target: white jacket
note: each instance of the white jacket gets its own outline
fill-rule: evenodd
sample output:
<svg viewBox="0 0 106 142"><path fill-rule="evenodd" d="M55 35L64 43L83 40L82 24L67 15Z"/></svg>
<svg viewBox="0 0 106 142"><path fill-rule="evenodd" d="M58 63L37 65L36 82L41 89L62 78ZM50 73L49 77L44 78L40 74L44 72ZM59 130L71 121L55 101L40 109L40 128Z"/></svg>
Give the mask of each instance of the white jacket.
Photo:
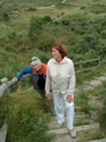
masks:
<svg viewBox="0 0 106 142"><path fill-rule="evenodd" d="M66 57L65 56L59 64L54 58L50 59L47 65L47 75L45 88L46 92L46 94L50 93L50 88L51 88L53 93L58 94L62 93L63 94L67 93L71 95L73 92L74 94L75 84L75 80L76 82L75 75L74 66L72 60Z"/></svg>

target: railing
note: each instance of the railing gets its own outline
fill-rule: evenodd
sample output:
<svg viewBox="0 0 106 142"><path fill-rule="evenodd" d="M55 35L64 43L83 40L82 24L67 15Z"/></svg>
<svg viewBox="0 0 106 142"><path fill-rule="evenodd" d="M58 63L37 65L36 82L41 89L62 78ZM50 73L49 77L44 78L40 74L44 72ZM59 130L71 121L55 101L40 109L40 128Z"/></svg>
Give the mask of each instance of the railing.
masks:
<svg viewBox="0 0 106 142"><path fill-rule="evenodd" d="M100 63L100 57L96 59L93 59L85 61L80 60L79 62L74 63L74 65L80 65L80 70L79 70L74 73L77 73L75 74L80 73L81 77L82 76L82 72L94 69L95 68L100 68L101 64ZM97 61L98 61L98 65L90 68L87 68L83 69L83 64L85 63L94 62Z"/></svg>

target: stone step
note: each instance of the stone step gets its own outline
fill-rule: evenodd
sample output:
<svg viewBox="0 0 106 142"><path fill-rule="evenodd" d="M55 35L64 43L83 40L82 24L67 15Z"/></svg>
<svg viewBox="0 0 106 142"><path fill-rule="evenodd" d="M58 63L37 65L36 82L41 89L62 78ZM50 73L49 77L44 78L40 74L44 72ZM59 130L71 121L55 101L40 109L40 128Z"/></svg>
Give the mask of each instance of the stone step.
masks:
<svg viewBox="0 0 106 142"><path fill-rule="evenodd" d="M93 76L95 78L101 81L106 81L106 77L104 76L99 77Z"/></svg>
<svg viewBox="0 0 106 142"><path fill-rule="evenodd" d="M87 118L91 116L89 114L85 114L83 115L76 115L75 114L74 119L84 118ZM54 119L58 120L57 119L57 116L52 119ZM67 117L63 117L66 119L67 119Z"/></svg>
<svg viewBox="0 0 106 142"><path fill-rule="evenodd" d="M86 125L75 127L74 127L77 132L82 131L89 129L100 128L100 124L99 123L95 123L90 125ZM68 134L69 132L68 128L60 128L62 129L58 129L48 130L48 134L53 133L59 135Z"/></svg>
<svg viewBox="0 0 106 142"><path fill-rule="evenodd" d="M7 133L7 123L5 122L0 131L0 142L5 142Z"/></svg>
<svg viewBox="0 0 106 142"><path fill-rule="evenodd" d="M106 138L102 139L100 139L89 141L86 142L106 142Z"/></svg>
<svg viewBox="0 0 106 142"><path fill-rule="evenodd" d="M91 86L96 87L102 84L102 82L98 80L94 80L90 81L91 82L85 81L83 79L83 82L90 85Z"/></svg>
<svg viewBox="0 0 106 142"><path fill-rule="evenodd" d="M81 120L83 119L77 120L75 118L74 122L74 126L76 126L80 124L80 125L84 125L84 123L89 124L93 123L93 120L89 119L85 119ZM49 130L52 129L59 129L58 121L55 119L53 119L48 123L47 124ZM63 127L66 128L67 126L67 120L65 118L65 123Z"/></svg>
<svg viewBox="0 0 106 142"><path fill-rule="evenodd" d="M74 137L74 139L68 134L64 135L55 135L55 137L50 141L53 142L75 142L76 139ZM76 140L76 142L77 142L77 141Z"/></svg>
<svg viewBox="0 0 106 142"><path fill-rule="evenodd" d="M106 76L106 74L102 72L99 73L103 75Z"/></svg>

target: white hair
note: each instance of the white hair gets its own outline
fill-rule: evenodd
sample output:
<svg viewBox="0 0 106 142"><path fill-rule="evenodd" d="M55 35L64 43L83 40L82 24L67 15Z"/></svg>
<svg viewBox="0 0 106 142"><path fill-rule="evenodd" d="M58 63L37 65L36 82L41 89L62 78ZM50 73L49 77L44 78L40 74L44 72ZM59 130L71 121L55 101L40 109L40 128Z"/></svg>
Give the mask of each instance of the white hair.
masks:
<svg viewBox="0 0 106 142"><path fill-rule="evenodd" d="M34 57L30 60L31 66L32 66L34 62L40 65L42 65L42 63L40 59L36 57Z"/></svg>

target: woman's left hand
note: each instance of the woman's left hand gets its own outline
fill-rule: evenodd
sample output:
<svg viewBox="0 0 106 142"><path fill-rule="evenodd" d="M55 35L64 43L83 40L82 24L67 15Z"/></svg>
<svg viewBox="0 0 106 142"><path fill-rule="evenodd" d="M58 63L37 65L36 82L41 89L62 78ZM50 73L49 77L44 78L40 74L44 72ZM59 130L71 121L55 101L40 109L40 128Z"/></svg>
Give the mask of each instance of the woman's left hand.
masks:
<svg viewBox="0 0 106 142"><path fill-rule="evenodd" d="M53 94L51 93L49 93L45 95L48 99L52 98L53 96Z"/></svg>
<svg viewBox="0 0 106 142"><path fill-rule="evenodd" d="M68 94L66 98L67 103L71 103L73 100L72 96L69 94Z"/></svg>

